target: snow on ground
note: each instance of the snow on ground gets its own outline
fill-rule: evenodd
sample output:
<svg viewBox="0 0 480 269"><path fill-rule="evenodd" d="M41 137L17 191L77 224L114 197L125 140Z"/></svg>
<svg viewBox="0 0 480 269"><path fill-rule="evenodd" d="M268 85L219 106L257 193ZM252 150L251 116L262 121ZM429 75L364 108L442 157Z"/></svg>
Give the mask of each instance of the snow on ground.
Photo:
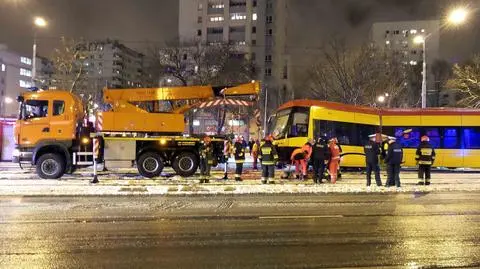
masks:
<svg viewBox="0 0 480 269"><path fill-rule="evenodd" d="M480 173L459 173L445 172L433 174L432 185L428 186L417 186L416 172L403 171L401 175L402 181L402 188L398 189L394 187L388 188L372 186L370 189L366 187L365 175L360 173L345 173L342 179L335 184L328 183L315 185L311 179L304 181L279 179L281 171L277 171L277 177L275 184L261 185L259 172L248 169L243 176L244 181L239 183L233 180L233 172L227 181L221 180L224 172L220 169L214 170L209 184L200 184L198 175L188 178L184 178L174 175L172 169L166 169L164 176L153 179L145 179L138 175L135 169L119 169L114 171L102 172L99 175L100 184L91 184L92 174L90 169L81 170L73 175L67 175L60 180L41 180L34 174L34 170L21 170L12 166L5 167L0 164L0 195L46 195L50 196L73 195L176 195L205 194L248 194L315 193L319 194L340 193L385 193L406 192L418 194L432 192L462 191L467 192L480 191ZM385 176L381 175L384 183Z"/></svg>

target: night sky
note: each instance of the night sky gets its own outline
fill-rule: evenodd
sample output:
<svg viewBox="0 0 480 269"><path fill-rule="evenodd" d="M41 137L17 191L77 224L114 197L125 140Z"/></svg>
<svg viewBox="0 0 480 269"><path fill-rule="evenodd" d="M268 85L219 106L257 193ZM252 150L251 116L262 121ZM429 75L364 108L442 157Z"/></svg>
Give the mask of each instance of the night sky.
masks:
<svg viewBox="0 0 480 269"><path fill-rule="evenodd" d="M44 16L49 22L48 28L39 31L39 52L47 57L60 36L92 39L113 38L120 39L129 46L142 50L149 46L149 42L160 44L176 38L178 26L178 0L0 0L0 43L5 43L12 49L22 52L30 53L32 40L32 17L36 15ZM470 19L469 24L454 31L449 30L442 33L442 55L449 60L456 61L480 50L480 11L480 0L461 1L443 0L289 0L289 31L288 46L292 48L309 47L317 47L333 36L344 37L351 45L366 41L372 23L376 21L385 21L427 19L439 18L445 10L460 3L468 4L473 9L478 9Z"/></svg>

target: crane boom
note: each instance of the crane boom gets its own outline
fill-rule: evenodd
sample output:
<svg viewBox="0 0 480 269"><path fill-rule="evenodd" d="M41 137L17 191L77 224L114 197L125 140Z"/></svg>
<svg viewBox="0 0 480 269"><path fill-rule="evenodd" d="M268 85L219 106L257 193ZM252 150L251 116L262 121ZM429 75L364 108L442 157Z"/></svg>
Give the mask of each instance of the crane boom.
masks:
<svg viewBox="0 0 480 269"><path fill-rule="evenodd" d="M155 101L172 101L177 100L200 99L214 98L214 93L211 86L187 86L183 87L172 87L150 88L117 89L103 89L104 102L112 104L119 101L132 102Z"/></svg>
<svg viewBox="0 0 480 269"><path fill-rule="evenodd" d="M174 87L148 88L124 89L104 89L104 102L112 105L112 111L102 112L103 120L103 129L111 131L125 131L144 132L167 133L181 133L184 129L184 113L190 109L197 102L213 99L217 96L257 96L260 90L260 84L256 81L232 87L213 88L212 86L196 86ZM183 100L195 100L174 108L168 112L160 112L151 113L139 106L138 102L165 101L180 101Z"/></svg>

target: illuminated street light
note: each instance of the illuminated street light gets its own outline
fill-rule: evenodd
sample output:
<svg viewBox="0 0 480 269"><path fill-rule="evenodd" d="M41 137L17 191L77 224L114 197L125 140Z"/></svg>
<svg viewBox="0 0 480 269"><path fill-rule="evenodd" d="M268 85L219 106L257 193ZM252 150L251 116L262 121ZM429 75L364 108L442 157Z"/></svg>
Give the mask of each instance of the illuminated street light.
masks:
<svg viewBox="0 0 480 269"><path fill-rule="evenodd" d="M172 79L168 78L167 81L167 83L171 83L172 81Z"/></svg>
<svg viewBox="0 0 480 269"><path fill-rule="evenodd" d="M448 14L447 19L448 23L452 24L453 25L458 25L463 24L466 20L468 16L468 12L467 9L463 8L457 8L453 10Z"/></svg>
<svg viewBox="0 0 480 269"><path fill-rule="evenodd" d="M384 103L386 98L384 97L386 96L382 95L378 97L377 100L378 102L383 103Z"/></svg>
<svg viewBox="0 0 480 269"><path fill-rule="evenodd" d="M4 101L5 101L6 104L10 104L13 103L13 99L9 97L5 97Z"/></svg>
<svg viewBox="0 0 480 269"><path fill-rule="evenodd" d="M34 20L34 35L32 62L32 86L35 87L36 71L36 53L37 47L36 28L45 28L47 25L47 21L42 17L35 17Z"/></svg>
<svg viewBox="0 0 480 269"><path fill-rule="evenodd" d="M34 22L35 26L43 28L44 26L45 28L47 24L46 20L42 17L35 17Z"/></svg>
<svg viewBox="0 0 480 269"><path fill-rule="evenodd" d="M419 35L417 36L413 39L413 42L416 44L421 44L425 42L425 37L420 35Z"/></svg>

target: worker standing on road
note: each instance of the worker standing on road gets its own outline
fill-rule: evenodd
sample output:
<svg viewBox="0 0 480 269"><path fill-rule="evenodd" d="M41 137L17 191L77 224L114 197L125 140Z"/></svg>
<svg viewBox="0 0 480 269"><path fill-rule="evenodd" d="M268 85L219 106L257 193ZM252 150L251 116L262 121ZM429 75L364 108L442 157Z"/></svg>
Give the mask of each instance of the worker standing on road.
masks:
<svg viewBox="0 0 480 269"><path fill-rule="evenodd" d="M322 181L324 176L325 170L325 161L328 160L329 150L325 137L319 137L313 147L312 153L313 165L313 170L314 174L313 179L314 183L319 183L317 184L323 183Z"/></svg>
<svg viewBox="0 0 480 269"><path fill-rule="evenodd" d="M369 136L369 140L365 146L364 144L364 150L366 162L366 171L367 187L370 187L371 183L371 177L372 171L374 171L376 184L378 186L382 186L380 175L379 161L378 158L381 153L379 145L375 142L377 135L375 134Z"/></svg>
<svg viewBox="0 0 480 269"><path fill-rule="evenodd" d="M211 144L211 138L207 136L203 139L203 143L200 148L200 172L201 176L200 183L209 183L210 174L210 170L213 163L213 148Z"/></svg>
<svg viewBox="0 0 480 269"><path fill-rule="evenodd" d="M224 175L223 179L226 180L228 180L228 162L231 155L233 146L229 138L228 138L224 141L224 145L223 154L225 163L224 168Z"/></svg>
<svg viewBox="0 0 480 269"><path fill-rule="evenodd" d="M331 183L336 184L337 177L339 168L340 157L341 153L340 147L338 145L338 141L336 137L334 137L330 139L329 144L330 160L328 169L331 177Z"/></svg>
<svg viewBox="0 0 480 269"><path fill-rule="evenodd" d="M262 166L262 183L265 184L273 182L275 170L275 165L278 160L278 155L276 149L273 144L273 137L270 135L265 138L265 142L261 145L259 153Z"/></svg>
<svg viewBox="0 0 480 269"><path fill-rule="evenodd" d="M234 145L234 154L236 166L235 176L235 180L238 181L242 181L241 177L243 170L243 165L245 161L245 150L243 136L242 138L241 136L237 138L237 140Z"/></svg>
<svg viewBox="0 0 480 269"><path fill-rule="evenodd" d="M253 160L253 168L254 170L258 170L257 164L258 160L260 147L259 142L258 140L257 140L253 142L251 149L251 153Z"/></svg>
<svg viewBox="0 0 480 269"><path fill-rule="evenodd" d="M388 167L387 172L388 176L387 177L386 188L395 185L398 189L401 186L400 181L400 175L399 177L401 165L403 158L403 150L401 145L396 142L396 137L390 137L389 140L388 150L386 156L385 161Z"/></svg>
<svg viewBox="0 0 480 269"><path fill-rule="evenodd" d="M429 137L425 135L421 137L421 142L416 151L416 160L419 166L418 177L419 180L418 185L430 185L431 173L431 167L435 159L435 151L432 146L429 142Z"/></svg>

